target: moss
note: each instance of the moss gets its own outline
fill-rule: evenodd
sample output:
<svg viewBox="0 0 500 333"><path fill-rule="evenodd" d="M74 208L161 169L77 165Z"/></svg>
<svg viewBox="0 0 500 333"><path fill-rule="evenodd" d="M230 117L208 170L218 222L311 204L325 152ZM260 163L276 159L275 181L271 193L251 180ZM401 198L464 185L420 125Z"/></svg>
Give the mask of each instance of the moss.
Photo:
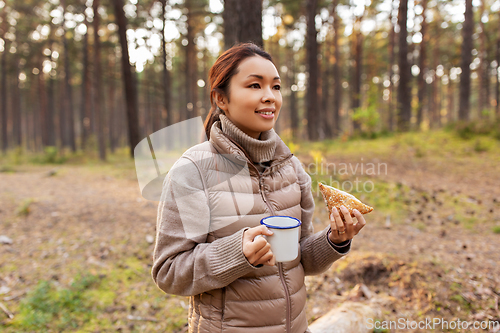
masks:
<svg viewBox="0 0 500 333"><path fill-rule="evenodd" d="M458 294L455 294L450 297L450 300L457 302L460 306L462 308L467 310L471 310L472 308L472 304L465 299L462 295Z"/></svg>

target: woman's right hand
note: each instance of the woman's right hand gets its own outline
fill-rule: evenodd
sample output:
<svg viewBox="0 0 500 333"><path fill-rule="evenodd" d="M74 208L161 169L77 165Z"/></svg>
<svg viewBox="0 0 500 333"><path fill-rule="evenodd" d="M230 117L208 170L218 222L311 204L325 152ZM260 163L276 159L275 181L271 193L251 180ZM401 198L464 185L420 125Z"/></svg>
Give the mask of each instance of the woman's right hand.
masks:
<svg viewBox="0 0 500 333"><path fill-rule="evenodd" d="M262 265L273 266L275 265L275 257L271 250L270 245L264 237L257 237L258 235L262 235L271 236L273 232L263 225L256 227L245 230L243 237L243 252L248 261L254 266Z"/></svg>

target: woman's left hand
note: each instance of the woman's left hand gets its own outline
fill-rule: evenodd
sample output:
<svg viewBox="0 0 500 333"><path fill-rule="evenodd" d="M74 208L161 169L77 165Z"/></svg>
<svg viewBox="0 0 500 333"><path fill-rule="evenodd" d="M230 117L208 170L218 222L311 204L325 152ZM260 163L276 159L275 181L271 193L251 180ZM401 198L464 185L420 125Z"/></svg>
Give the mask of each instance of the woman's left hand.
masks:
<svg viewBox="0 0 500 333"><path fill-rule="evenodd" d="M363 216L358 210L354 209L353 212L357 221L356 223L348 210L345 206L341 206L340 208L345 220L345 223L342 219L338 210L334 208L330 218L331 233L329 235L330 240L335 244L339 244L351 239L358 234L361 229L367 224Z"/></svg>

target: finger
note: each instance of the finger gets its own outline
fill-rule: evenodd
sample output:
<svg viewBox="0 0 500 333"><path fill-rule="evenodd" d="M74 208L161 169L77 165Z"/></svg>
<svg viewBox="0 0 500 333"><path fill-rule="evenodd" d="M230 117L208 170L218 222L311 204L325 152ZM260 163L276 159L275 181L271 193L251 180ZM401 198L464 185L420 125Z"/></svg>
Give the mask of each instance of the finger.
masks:
<svg viewBox="0 0 500 333"><path fill-rule="evenodd" d="M271 251L272 257L271 255L271 259L270 259L263 264L269 266L274 266L276 263L276 257L272 253Z"/></svg>
<svg viewBox="0 0 500 333"><path fill-rule="evenodd" d="M260 226L247 229L244 233L244 240L249 241L253 241L257 235L271 235L273 234L266 226L262 225Z"/></svg>
<svg viewBox="0 0 500 333"><path fill-rule="evenodd" d="M346 231L350 231L353 229L352 227L354 223L350 213L348 209L343 205L342 204L341 209L342 213L344 217L345 222L344 224L346 228Z"/></svg>
<svg viewBox="0 0 500 333"><path fill-rule="evenodd" d="M257 258L256 263L257 265L261 264L266 265L271 265L271 262L273 262L272 266L273 264L274 266L275 258L275 257L271 250L269 250L262 256L258 259Z"/></svg>
<svg viewBox="0 0 500 333"><path fill-rule="evenodd" d="M263 248L268 244L267 240L262 237L257 238L255 241L251 238L247 236L244 235L244 237L242 247L243 253L249 262L253 265L258 258L260 257L256 255L257 252ZM246 233L248 230L244 232Z"/></svg>
<svg viewBox="0 0 500 333"><path fill-rule="evenodd" d="M253 241L248 241L244 242L243 247L244 253L247 258L252 257L256 260L265 253L267 252L266 248L266 246L268 250L270 247L269 243L262 237L260 237ZM260 251L260 255L258 255L259 253Z"/></svg>
<svg viewBox="0 0 500 333"><path fill-rule="evenodd" d="M256 258L260 258L264 256L267 252L269 252L271 248L270 244L266 241L261 248L257 248L255 252L255 254ZM257 247L257 244L256 245Z"/></svg>
<svg viewBox="0 0 500 333"><path fill-rule="evenodd" d="M336 233L338 232L334 214L333 211L337 208L333 208L332 211L332 213L330 215L330 224L332 232L332 233Z"/></svg>
<svg viewBox="0 0 500 333"><path fill-rule="evenodd" d="M357 210L354 210L354 213L357 220L357 222L354 226L354 227L356 234L366 225L366 222L363 215Z"/></svg>
<svg viewBox="0 0 500 333"><path fill-rule="evenodd" d="M345 233L345 228L344 223L341 218L339 210L335 207L334 207L333 211L334 221L335 219L336 228L339 234L341 234Z"/></svg>

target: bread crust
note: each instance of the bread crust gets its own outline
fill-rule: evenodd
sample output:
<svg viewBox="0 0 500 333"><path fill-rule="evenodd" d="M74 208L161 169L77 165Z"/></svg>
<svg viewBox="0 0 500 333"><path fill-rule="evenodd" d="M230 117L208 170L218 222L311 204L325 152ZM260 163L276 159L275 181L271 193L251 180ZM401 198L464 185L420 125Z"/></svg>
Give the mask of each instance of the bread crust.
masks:
<svg viewBox="0 0 500 333"><path fill-rule="evenodd" d="M330 216L334 207L338 208L338 210L342 218L344 219L342 212L339 210L342 205L348 209L350 214L354 217L353 210L356 209L362 214L366 214L372 212L373 208L363 203L358 199L351 194L348 193L327 185L319 183L319 187L329 211Z"/></svg>

